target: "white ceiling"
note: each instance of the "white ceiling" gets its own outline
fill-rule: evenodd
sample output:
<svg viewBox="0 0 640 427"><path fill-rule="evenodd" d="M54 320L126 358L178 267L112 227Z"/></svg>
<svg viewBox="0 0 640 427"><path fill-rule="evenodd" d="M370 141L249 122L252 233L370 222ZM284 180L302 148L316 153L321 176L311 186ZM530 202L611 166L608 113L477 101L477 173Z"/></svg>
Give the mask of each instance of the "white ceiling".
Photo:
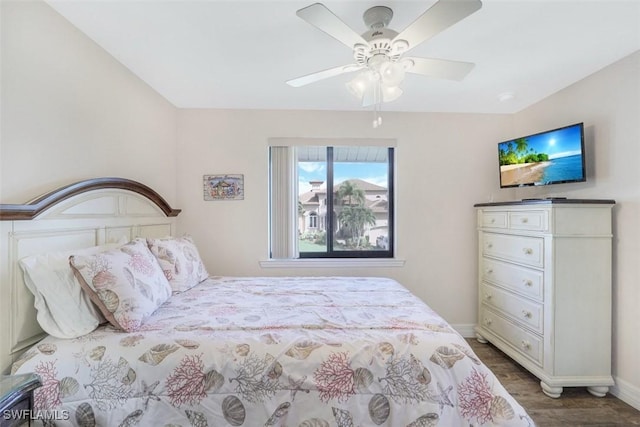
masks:
<svg viewBox="0 0 640 427"><path fill-rule="evenodd" d="M345 84L354 74L347 74L298 88L289 87L284 81L321 70L354 62L350 49L296 16L296 11L316 0L267 1L221 0L46 0L52 7L178 108L361 110L360 102L347 92ZM616 61L640 48L640 0L484 0L480 10L412 50L410 55L473 62L477 65L463 82L432 79L409 73L403 83L404 94L396 101L383 105L383 111L512 113L520 110ZM393 9L394 15L389 27L399 32L431 6L435 1L344 0L322 2L347 24L359 33L367 31L362 19L363 12L371 6L384 5ZM511 91L515 97L501 102L498 96Z"/></svg>

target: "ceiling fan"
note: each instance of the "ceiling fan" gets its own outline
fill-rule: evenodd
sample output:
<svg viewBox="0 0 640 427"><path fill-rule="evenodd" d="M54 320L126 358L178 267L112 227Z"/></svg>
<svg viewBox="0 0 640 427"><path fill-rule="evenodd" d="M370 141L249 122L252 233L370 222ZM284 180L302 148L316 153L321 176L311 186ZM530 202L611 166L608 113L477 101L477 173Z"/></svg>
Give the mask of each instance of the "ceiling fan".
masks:
<svg viewBox="0 0 640 427"><path fill-rule="evenodd" d="M480 9L482 5L481 0L439 0L405 29L399 33L387 27L393 16L393 10L385 6L376 6L364 11L363 19L369 30L362 34L358 34L321 3L316 3L296 11L297 16L331 36L353 50L354 63L331 68L286 81L290 86L299 87L341 74L364 70L347 85L350 91L361 99L363 106L379 105L396 99L403 93L399 86L406 72L442 79L461 80L471 71L475 64L466 62L439 59L404 56L408 51Z"/></svg>

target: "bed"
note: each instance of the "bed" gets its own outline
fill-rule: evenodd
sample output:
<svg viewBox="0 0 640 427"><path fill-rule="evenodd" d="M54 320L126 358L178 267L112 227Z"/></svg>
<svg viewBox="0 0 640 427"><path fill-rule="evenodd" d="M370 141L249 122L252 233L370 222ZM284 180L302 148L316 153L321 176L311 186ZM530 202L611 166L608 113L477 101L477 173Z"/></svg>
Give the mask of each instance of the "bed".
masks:
<svg viewBox="0 0 640 427"><path fill-rule="evenodd" d="M533 421L453 328L429 307L393 279L370 277L210 277L198 256L195 240L185 236L173 237L177 210L171 209L158 194L139 183L121 179L117 189L107 179L99 185L84 183L67 198L53 197L54 202L28 218L16 218L17 207L0 207L9 282L13 290L8 306L14 319L3 333L3 369L16 373L36 372L44 383L35 393L35 417L46 424L90 426L294 426L302 427L403 426L411 427L480 425L533 426ZM62 338L41 332L38 305L23 275L24 260L57 251L73 253L69 267L85 294L105 297L92 300L98 314L107 315L90 332L75 331L73 337ZM103 273L96 265L117 265L117 256L126 258L151 278L159 275L145 261L156 264L170 283L170 292L150 279L128 271L122 293L137 289L139 299L124 305L124 294L118 294L127 311L111 308ZM165 248L178 244L192 252L181 264ZM96 254L83 252L96 247L106 247ZM93 236L90 244L76 236Z"/></svg>

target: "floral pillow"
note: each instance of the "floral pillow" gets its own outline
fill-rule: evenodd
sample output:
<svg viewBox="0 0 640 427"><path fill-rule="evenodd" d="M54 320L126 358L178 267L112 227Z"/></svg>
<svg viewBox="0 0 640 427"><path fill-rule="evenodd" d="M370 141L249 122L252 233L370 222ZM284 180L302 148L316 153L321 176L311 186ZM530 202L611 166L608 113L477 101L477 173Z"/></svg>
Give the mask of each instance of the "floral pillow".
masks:
<svg viewBox="0 0 640 427"><path fill-rule="evenodd" d="M157 259L162 269L174 292L181 292L189 289L206 279L209 275L201 259L193 240L190 236L186 235L180 238L165 238L161 239L147 238L147 243L150 250Z"/></svg>
<svg viewBox="0 0 640 427"><path fill-rule="evenodd" d="M171 296L171 288L156 259L149 250L144 239L137 239L127 244L115 249L93 255L73 255L68 259L79 282L84 290L98 307L107 320L115 327L128 332L135 331L140 328L148 317Z"/></svg>

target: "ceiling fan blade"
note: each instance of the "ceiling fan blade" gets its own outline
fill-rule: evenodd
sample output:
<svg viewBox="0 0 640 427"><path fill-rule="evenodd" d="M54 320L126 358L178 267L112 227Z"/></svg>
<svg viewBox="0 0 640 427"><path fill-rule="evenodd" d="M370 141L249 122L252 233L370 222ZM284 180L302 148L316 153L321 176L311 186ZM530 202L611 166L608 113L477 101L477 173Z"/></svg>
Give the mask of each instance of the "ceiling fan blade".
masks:
<svg viewBox="0 0 640 427"><path fill-rule="evenodd" d="M439 59L410 57L406 57L401 60L406 72L418 74L430 77L459 81L463 80L476 65L473 63Z"/></svg>
<svg viewBox="0 0 640 427"><path fill-rule="evenodd" d="M348 26L339 18L321 3L316 3L296 11L296 14L301 18L347 46L353 49L356 44L360 44L367 45L367 42L361 36Z"/></svg>
<svg viewBox="0 0 640 427"><path fill-rule="evenodd" d="M333 77L345 73L353 72L362 68L362 67L356 64L349 64L328 69L317 72L303 76L285 82L289 85L293 87L299 87L322 80L328 78Z"/></svg>
<svg viewBox="0 0 640 427"><path fill-rule="evenodd" d="M393 41L402 40L407 41L408 47L403 51L405 52L411 49L458 22L481 8L482 4L480 0L439 0L405 29L396 36Z"/></svg>

